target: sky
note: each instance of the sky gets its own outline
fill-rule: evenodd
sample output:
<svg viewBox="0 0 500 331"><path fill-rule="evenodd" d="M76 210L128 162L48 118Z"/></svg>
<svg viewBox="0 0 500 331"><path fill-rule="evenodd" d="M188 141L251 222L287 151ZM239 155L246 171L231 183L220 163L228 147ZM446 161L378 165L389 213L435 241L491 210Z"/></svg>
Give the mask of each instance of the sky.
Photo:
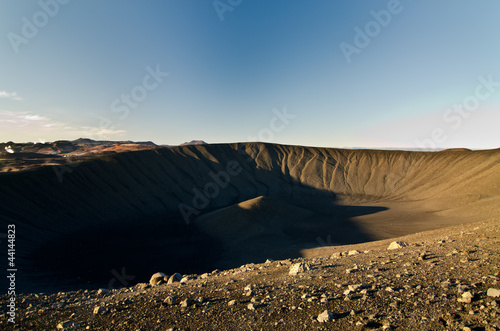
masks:
<svg viewBox="0 0 500 331"><path fill-rule="evenodd" d="M500 2L496 0L476 2L461 0L422 1L414 0L357 1L305 0L158 0L154 1L96 0L1 0L0 5L0 142L39 142L77 139L153 141L158 144L177 144L196 139L212 143L257 141L310 146L353 148L456 148L487 149L500 147L500 42Z"/></svg>

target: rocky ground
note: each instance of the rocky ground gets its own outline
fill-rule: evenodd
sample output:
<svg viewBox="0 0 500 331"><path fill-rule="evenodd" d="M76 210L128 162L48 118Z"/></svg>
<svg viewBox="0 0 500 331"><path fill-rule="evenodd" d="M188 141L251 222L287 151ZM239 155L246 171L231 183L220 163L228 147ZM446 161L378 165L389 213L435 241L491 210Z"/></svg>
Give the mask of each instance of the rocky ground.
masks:
<svg viewBox="0 0 500 331"><path fill-rule="evenodd" d="M16 324L8 323L8 313L3 313L0 320L0 329L11 330L225 330L396 330L500 330L500 219L419 233L395 239L357 245L321 248L322 257L304 258L245 265L239 268L223 271L217 270L201 275L168 275L165 279L173 278L169 284L160 277L152 281L161 283L153 286L142 282L130 288L85 290L52 294L19 294L16 298ZM9 298L5 294L1 298L2 309L7 306ZM392 241L400 241L395 249L388 249Z"/></svg>

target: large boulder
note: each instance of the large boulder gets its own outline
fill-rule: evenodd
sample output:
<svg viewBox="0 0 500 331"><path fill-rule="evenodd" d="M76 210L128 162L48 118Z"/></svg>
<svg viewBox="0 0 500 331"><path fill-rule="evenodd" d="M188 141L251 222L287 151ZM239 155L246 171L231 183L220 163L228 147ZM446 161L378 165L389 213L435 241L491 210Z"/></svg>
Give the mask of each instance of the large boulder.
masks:
<svg viewBox="0 0 500 331"><path fill-rule="evenodd" d="M172 275L168 280L167 284L171 284L175 282L180 282L183 278L181 274L177 273L176 273Z"/></svg>
<svg viewBox="0 0 500 331"><path fill-rule="evenodd" d="M164 279L166 276L167 275L161 272L158 272L154 274L151 277L149 282L151 286L154 286L159 285L164 282Z"/></svg>

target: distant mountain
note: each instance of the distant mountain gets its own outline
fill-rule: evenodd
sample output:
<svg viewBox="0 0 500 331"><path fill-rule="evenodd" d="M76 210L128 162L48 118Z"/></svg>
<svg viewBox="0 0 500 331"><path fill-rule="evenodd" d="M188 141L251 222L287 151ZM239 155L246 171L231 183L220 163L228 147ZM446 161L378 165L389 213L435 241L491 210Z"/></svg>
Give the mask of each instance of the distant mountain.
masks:
<svg viewBox="0 0 500 331"><path fill-rule="evenodd" d="M109 145L109 144L113 145L117 144L121 145L126 144L150 145L156 146L155 142L150 141L142 142L136 142L128 140L126 141L98 141L87 138L81 138L71 141L73 144L78 145L94 146L99 145Z"/></svg>
<svg viewBox="0 0 500 331"><path fill-rule="evenodd" d="M195 145L206 145L207 143L202 140L193 140L189 142L182 143L180 146Z"/></svg>

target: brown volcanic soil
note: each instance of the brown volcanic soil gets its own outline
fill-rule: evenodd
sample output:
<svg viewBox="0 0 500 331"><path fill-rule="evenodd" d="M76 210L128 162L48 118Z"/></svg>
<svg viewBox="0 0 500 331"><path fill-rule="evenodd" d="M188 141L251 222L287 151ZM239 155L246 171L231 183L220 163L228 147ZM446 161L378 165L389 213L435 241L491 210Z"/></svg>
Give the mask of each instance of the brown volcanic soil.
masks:
<svg viewBox="0 0 500 331"><path fill-rule="evenodd" d="M144 284L108 291L82 290L52 294L23 294L17 296L17 323L15 327L7 323L5 314L0 320L0 326L7 330L52 330L61 322L78 324L66 330L339 330L500 330L500 298L487 295L490 288L500 289L499 277L500 255L500 219L495 221L473 223L415 234L397 239L407 241L410 246L388 251L389 240L339 247L323 247L317 253L322 257L277 261L259 264L247 264L238 268L195 275L184 283L163 284L152 287ZM312 270L289 276L290 265L298 262L308 263ZM317 316L326 310L331 311L333 320L325 323L318 323ZM470 303L459 302L466 291L474 295ZM0 300L4 308L7 304L7 298L4 294ZM167 301L173 296L177 298L175 303ZM102 312L94 313L96 307L101 307ZM249 284L253 290L245 290Z"/></svg>
<svg viewBox="0 0 500 331"><path fill-rule="evenodd" d="M323 246L360 244L478 221L497 221L500 214L500 150L423 152L327 149L256 143L186 146L105 155L70 165L41 167L28 171L0 174L0 229L7 233L7 224L16 225L16 261L19 271L16 276L16 293L31 293L83 290L67 302L84 300L83 289L112 288L147 281L153 272L200 274L216 269L230 269L251 263L262 263L268 258L279 260L330 255ZM464 277L469 268L453 270L454 278ZM286 283L287 289L306 284L309 279L300 284ZM180 210L193 212L188 219L183 218ZM255 326L266 314L256 314ZM134 276L117 281L121 273ZM220 314L210 319L226 322ZM51 310L54 319L65 317ZM112 323L106 313L102 323ZM300 309L296 308L287 315L297 315ZM2 277L1 286L7 289L6 279ZM211 294L216 299L228 293ZM8 260L3 249L0 259ZM33 306L37 307L41 301L35 300Z"/></svg>

